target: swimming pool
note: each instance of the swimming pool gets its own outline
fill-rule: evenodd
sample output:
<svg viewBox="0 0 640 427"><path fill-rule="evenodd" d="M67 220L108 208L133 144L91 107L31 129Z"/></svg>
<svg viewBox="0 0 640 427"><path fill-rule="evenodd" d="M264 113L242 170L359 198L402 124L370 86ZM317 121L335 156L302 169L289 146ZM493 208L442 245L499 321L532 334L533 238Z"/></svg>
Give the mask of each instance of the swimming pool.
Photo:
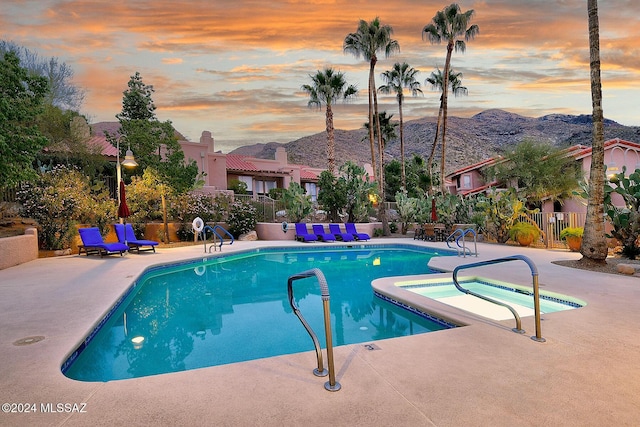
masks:
<svg viewBox="0 0 640 427"><path fill-rule="evenodd" d="M312 248L267 248L210 257L198 261L151 268L140 277L63 364L62 371L70 378L85 381L107 381L166 373L312 350L313 343L291 309L287 297L287 280L289 276L313 268L319 268L325 276L329 287L334 346L430 332L454 326L425 313L410 312L374 296L370 281L380 277L433 273L427 265L432 256L453 254L410 245L354 245L350 247ZM304 279L295 283L296 303L310 325L324 342L322 303L318 284L315 279Z"/></svg>

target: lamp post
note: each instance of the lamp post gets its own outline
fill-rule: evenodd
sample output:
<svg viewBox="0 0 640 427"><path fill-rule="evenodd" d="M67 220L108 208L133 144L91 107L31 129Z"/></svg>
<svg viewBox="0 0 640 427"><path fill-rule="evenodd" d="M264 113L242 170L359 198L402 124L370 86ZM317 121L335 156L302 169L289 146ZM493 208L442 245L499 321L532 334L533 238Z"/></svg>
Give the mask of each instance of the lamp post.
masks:
<svg viewBox="0 0 640 427"><path fill-rule="evenodd" d="M124 166L130 168L136 167L138 165L134 158L132 151L128 148L125 155L125 159L120 163L120 138L117 138L117 160L116 164L117 182L116 186L117 188L117 193L118 205L121 201L120 186L120 182L122 178L121 166Z"/></svg>

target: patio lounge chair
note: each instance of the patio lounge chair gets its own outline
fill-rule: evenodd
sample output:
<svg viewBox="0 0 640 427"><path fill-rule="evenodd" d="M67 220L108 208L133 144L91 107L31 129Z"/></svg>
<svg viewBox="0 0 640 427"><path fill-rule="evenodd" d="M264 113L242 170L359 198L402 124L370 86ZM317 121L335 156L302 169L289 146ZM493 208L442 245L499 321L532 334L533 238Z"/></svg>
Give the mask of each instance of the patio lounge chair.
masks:
<svg viewBox="0 0 640 427"><path fill-rule="evenodd" d="M357 232L356 228L354 223L345 223L345 226L346 232L351 234L358 240L370 240L370 236L366 233L361 233Z"/></svg>
<svg viewBox="0 0 640 427"><path fill-rule="evenodd" d="M114 226L117 237L119 242L128 245L130 249L135 250L138 252L143 251L153 251L155 254L155 246L157 246L159 242L150 240L138 239L137 238L131 224L127 223L128 224L115 224ZM148 247L142 250L141 248L143 247Z"/></svg>
<svg viewBox="0 0 640 427"><path fill-rule="evenodd" d="M344 241L344 242L353 241L355 240L355 238L351 233L341 232L339 224L329 224L329 229L331 234L332 233L336 238L336 239Z"/></svg>
<svg viewBox="0 0 640 427"><path fill-rule="evenodd" d="M296 223L295 226L296 233L295 235L295 239L302 242L317 241L318 237L314 234L310 234L307 229L306 224L302 223Z"/></svg>
<svg viewBox="0 0 640 427"><path fill-rule="evenodd" d="M336 237L332 234L330 233L326 233L322 224L313 224L312 227L313 233L317 236L319 240L327 242L330 241L335 241Z"/></svg>
<svg viewBox="0 0 640 427"><path fill-rule="evenodd" d="M94 254L99 254L100 257L116 253L120 253L121 256L129 250L129 246L122 243L105 243L99 229L96 227L92 227L88 228L81 228L78 230L83 244L78 246L78 253L79 255L84 251L87 255Z"/></svg>

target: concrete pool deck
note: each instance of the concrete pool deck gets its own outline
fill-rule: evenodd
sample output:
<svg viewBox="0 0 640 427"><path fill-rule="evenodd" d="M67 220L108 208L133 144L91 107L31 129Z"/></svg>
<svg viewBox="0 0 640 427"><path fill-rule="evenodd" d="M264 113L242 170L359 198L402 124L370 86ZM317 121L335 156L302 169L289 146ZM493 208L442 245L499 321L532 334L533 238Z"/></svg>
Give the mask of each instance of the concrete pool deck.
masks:
<svg viewBox="0 0 640 427"><path fill-rule="evenodd" d="M60 371L61 364L127 287L148 266L182 259L201 258L202 246L161 249L157 253L129 254L124 257L71 256L40 259L0 271L0 404L35 405L36 413L0 413L1 426L169 425L272 426L322 425L465 426L566 426L638 425L640 421L640 278L573 270L550 263L555 260L580 258L575 253L479 243L479 257L438 257L429 265L449 271L457 265L517 254L529 256L538 266L541 288L585 300L587 307L544 315L541 324L545 344L529 339L535 332L533 316L521 319L526 335L512 333L513 320L493 321L468 315L469 326L414 336L376 341L373 351L361 343L334 348L336 375L343 389L335 393L324 390L326 379L313 376L315 353L310 352L142 378L102 383L83 383L66 378ZM528 266L515 262L465 271L486 277L524 285L532 283ZM290 242L237 242L223 250L227 253L259 246L310 245ZM371 243L406 243L445 249L446 244L396 239L374 239ZM56 410L59 403L84 412L41 412L44 407ZM44 340L26 345L14 345L20 339L42 335ZM320 242L319 249L332 246Z"/></svg>

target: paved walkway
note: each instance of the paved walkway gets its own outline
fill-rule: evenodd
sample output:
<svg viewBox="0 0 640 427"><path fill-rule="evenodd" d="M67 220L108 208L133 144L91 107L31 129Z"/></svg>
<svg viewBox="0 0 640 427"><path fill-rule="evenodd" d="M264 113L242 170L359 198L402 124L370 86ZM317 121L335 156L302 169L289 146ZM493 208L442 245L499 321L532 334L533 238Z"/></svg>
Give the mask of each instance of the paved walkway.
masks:
<svg viewBox="0 0 640 427"><path fill-rule="evenodd" d="M403 338L376 341L377 351L360 344L335 348L336 375L343 389L334 393L324 390L325 379L312 376L316 355L311 352L150 377L102 383L85 383L68 379L59 372L62 362L129 284L149 265L202 256L202 246L164 249L158 252L105 258L78 256L42 259L0 271L0 403L35 405L36 413L0 413L0 426L170 425L265 426L365 425L394 426L629 426L640 425L640 280L636 277L614 276L571 269L551 264L552 260L580 258L578 254L480 243L478 258L443 257L432 260L432 266L451 270L455 265L521 253L533 259L540 270L540 288L577 297L589 303L585 308L543 315L542 328L545 344L529 339L535 330L533 316L522 319L526 335L512 333L513 320L493 321L465 314L469 326ZM526 264L484 268L475 274L525 285L532 281ZM236 242L227 252L282 242ZM81 412L45 413L42 408L58 409L58 402ZM446 245L394 238L392 243L408 243L442 248ZM14 345L19 339L43 335L43 341L21 346Z"/></svg>

